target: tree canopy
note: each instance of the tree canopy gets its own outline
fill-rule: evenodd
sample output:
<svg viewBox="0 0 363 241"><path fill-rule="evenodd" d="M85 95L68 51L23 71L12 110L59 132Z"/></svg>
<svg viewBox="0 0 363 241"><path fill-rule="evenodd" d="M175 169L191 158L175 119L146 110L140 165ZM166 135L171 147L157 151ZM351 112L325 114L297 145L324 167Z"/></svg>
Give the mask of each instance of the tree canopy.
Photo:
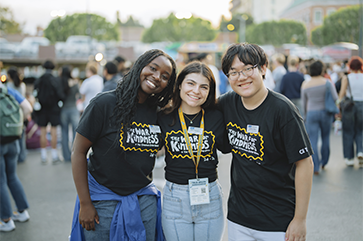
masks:
<svg viewBox="0 0 363 241"><path fill-rule="evenodd" d="M295 43L305 45L307 42L306 27L301 23L296 21L290 20L282 20L278 21L270 21L261 23L261 24L249 26L246 31L246 38L247 42L253 43L261 45L265 45L270 44L276 46L280 46L285 43Z"/></svg>
<svg viewBox="0 0 363 241"><path fill-rule="evenodd" d="M154 20L152 26L144 31L142 38L142 41L146 43L165 41L177 42L180 41L210 41L214 39L216 35L216 31L212 27L211 22L193 16L188 19L179 19L172 13L166 18L162 18Z"/></svg>
<svg viewBox="0 0 363 241"><path fill-rule="evenodd" d="M359 40L359 34L360 22L359 13L360 9L359 5L343 8L337 11L326 17L322 25L314 29L311 34L311 40L314 44L319 46L328 45L337 42L350 42L358 44Z"/></svg>
<svg viewBox="0 0 363 241"><path fill-rule="evenodd" d="M22 32L22 28L21 24L20 24L14 20L13 13L11 9L7 7L4 7L0 6L0 31L1 31L8 34L20 33Z"/></svg>
<svg viewBox="0 0 363 241"><path fill-rule="evenodd" d="M103 17L95 14L81 13L77 13L72 15L68 15L64 17L59 17L52 20L44 31L45 36L52 42L61 41L65 41L69 36L74 35L86 35L90 36L95 39L100 40L119 40L119 32L117 28L117 24L113 24L109 22Z"/></svg>

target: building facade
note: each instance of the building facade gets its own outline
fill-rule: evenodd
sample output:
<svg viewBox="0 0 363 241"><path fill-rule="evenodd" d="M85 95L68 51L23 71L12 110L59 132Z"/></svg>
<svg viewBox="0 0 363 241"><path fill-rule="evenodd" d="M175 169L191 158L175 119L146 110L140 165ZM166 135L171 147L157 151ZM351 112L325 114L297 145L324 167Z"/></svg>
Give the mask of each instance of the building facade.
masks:
<svg viewBox="0 0 363 241"><path fill-rule="evenodd" d="M326 16L328 16L341 8L347 7L348 6L360 4L360 0L294 0L280 15L280 19L289 19L299 21L303 23L306 27L308 37L310 37L310 34L313 29L323 24L323 21Z"/></svg>

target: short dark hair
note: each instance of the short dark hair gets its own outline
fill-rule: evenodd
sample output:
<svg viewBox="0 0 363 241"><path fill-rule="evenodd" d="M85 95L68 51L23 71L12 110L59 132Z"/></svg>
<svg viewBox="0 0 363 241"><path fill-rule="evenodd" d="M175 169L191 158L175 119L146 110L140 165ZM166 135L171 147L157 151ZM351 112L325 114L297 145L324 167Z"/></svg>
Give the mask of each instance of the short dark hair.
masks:
<svg viewBox="0 0 363 241"><path fill-rule="evenodd" d="M231 67L235 57L235 56L239 57L237 58L246 65L250 64L251 65L255 65L257 64L259 69L261 70L261 66L266 65L267 68L268 64L268 60L264 51L261 47L255 44L243 43L237 43L229 46L222 58L221 62L223 74L228 74L229 71ZM263 75L263 78L265 78L265 75Z"/></svg>
<svg viewBox="0 0 363 241"><path fill-rule="evenodd" d="M42 64L43 68L52 70L52 69L56 68L55 67L54 63L50 60L46 60L43 64L43 66Z"/></svg>
<svg viewBox="0 0 363 241"><path fill-rule="evenodd" d="M112 61L110 61L106 63L105 68L107 72L107 73L112 75L116 74L118 70L116 64Z"/></svg>
<svg viewBox="0 0 363 241"><path fill-rule="evenodd" d="M324 65L322 61L318 60L314 62L309 66L309 72L311 77L318 76L322 75L324 67Z"/></svg>
<svg viewBox="0 0 363 241"><path fill-rule="evenodd" d="M124 57L120 56L116 56L114 59L114 61L117 61L119 63L127 61L126 60Z"/></svg>
<svg viewBox="0 0 363 241"><path fill-rule="evenodd" d="M350 60L348 65L351 70L358 71L358 70L363 71L363 62L362 58L361 58L358 56L352 56Z"/></svg>

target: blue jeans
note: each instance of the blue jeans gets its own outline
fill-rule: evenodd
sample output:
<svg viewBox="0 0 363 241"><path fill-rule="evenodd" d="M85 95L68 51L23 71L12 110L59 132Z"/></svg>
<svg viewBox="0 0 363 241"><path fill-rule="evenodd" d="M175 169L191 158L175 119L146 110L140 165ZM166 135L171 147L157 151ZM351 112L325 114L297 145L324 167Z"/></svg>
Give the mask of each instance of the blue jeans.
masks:
<svg viewBox="0 0 363 241"><path fill-rule="evenodd" d="M69 143L69 125L71 125L72 129L72 141L74 140L75 134L75 130L78 124L80 114L76 107L70 107L68 108L66 107L61 109L61 119L62 139L62 143L61 141L62 147L63 157L65 161L70 161L71 159L71 153Z"/></svg>
<svg viewBox="0 0 363 241"><path fill-rule="evenodd" d="M343 148L343 152L344 158L352 159L355 157L354 148L354 142L356 146L356 153L363 152L363 146L362 142L363 136L363 101L354 101L355 104L352 110L347 112L342 111L342 132Z"/></svg>
<svg viewBox="0 0 363 241"><path fill-rule="evenodd" d="M165 237L167 241L220 241L224 230L224 219L222 201L222 191L218 181L209 184L210 203L201 205L190 205L189 192L189 185L179 185L167 181L163 193L162 225Z"/></svg>
<svg viewBox="0 0 363 241"><path fill-rule="evenodd" d="M23 128L23 131L20 139L18 140L20 149L18 159L18 163L21 163L25 161L27 154L26 143L26 139L25 128Z"/></svg>
<svg viewBox="0 0 363 241"><path fill-rule="evenodd" d="M29 207L27 199L22 185L17 175L16 171L19 152L19 145L18 141L14 141L7 144L0 145L0 153L1 157L0 162L0 219L7 219L12 216L12 211L11 202L8 189L9 188L14 200L18 210L22 211Z"/></svg>
<svg viewBox="0 0 363 241"><path fill-rule="evenodd" d="M95 223L95 231L87 231L85 228L84 231L85 240L89 241L110 240L110 227L114 212L115 209L118 202L116 201L93 201L93 205L94 205L97 211L99 218L100 224ZM141 216L146 232L146 241L155 241L156 230L157 208L157 197L150 195L144 195L138 197L140 208Z"/></svg>
<svg viewBox="0 0 363 241"><path fill-rule="evenodd" d="M330 133L332 124L333 116L328 114L325 110L321 110L317 111L308 111L306 117L306 121L305 123L306 127L314 153L312 157L313 157L314 167L314 171L317 172L320 170L320 165L324 166L328 163L330 152ZM320 156L318 149L318 141L319 133L320 131L322 142L322 147L321 145Z"/></svg>

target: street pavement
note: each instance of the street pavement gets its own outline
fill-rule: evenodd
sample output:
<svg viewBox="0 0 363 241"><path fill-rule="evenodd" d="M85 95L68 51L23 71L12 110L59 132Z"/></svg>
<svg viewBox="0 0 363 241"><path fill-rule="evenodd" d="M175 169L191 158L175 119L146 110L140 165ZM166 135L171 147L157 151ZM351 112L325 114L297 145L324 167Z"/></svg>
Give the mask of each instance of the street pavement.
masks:
<svg viewBox="0 0 363 241"><path fill-rule="evenodd" d="M313 185L307 220L307 241L363 241L363 194L362 190L363 182L363 168L359 167L357 160L354 167L346 167L343 160L341 136L331 134L331 154L329 162L325 170L313 178ZM30 205L29 211L30 221L23 223L16 223L16 229L8 233L0 232L0 241L67 241L69 236L76 194L71 171L71 164L62 162L58 165L40 165L40 150L29 150L26 162L18 165L18 175L22 182ZM231 154L220 155L219 178L224 194L224 207L225 215L230 184L229 177L229 171L231 160ZM161 191L165 182L162 168L156 168L154 172L154 182ZM225 227L223 241L228 241L227 227ZM48 151L49 156L50 160L50 151Z"/></svg>

